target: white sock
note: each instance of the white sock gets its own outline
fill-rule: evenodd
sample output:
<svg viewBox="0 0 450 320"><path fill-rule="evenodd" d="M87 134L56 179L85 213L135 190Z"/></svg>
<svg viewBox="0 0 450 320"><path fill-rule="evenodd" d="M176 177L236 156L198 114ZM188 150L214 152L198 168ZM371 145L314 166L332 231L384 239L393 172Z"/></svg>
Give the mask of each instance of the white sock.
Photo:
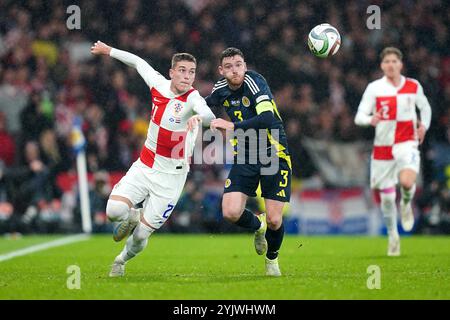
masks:
<svg viewBox="0 0 450 320"><path fill-rule="evenodd" d="M138 224L133 233L127 240L125 247L119 255L118 258L124 262L124 263L136 256L140 252L147 246L149 236L150 236L155 230L142 223Z"/></svg>
<svg viewBox="0 0 450 320"><path fill-rule="evenodd" d="M413 198L416 190L416 184L415 184L408 190L402 187L400 188L401 190L401 197L404 204L406 204L412 201Z"/></svg>
<svg viewBox="0 0 450 320"><path fill-rule="evenodd" d="M395 191L387 193L380 192L381 202L381 209L383 214L383 218L386 226L389 237L398 237L397 214L397 209L395 199L396 199L396 195Z"/></svg>

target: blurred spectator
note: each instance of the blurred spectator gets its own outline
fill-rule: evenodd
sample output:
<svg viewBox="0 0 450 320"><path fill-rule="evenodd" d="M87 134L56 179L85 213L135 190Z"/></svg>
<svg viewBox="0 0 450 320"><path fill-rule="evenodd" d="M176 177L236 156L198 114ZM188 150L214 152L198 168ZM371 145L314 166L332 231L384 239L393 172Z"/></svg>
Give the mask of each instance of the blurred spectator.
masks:
<svg viewBox="0 0 450 320"><path fill-rule="evenodd" d="M1 145L0 152L0 160L7 166L11 166L14 162L15 158L15 154L16 148L14 139L12 135L8 133L7 128L7 120L5 114L2 112L0 112L0 147Z"/></svg>
<svg viewBox="0 0 450 320"><path fill-rule="evenodd" d="M93 232L112 232L112 224L110 224L106 215L106 205L111 189L109 183L109 174L104 171L99 171L94 174L94 179L93 184L90 188L89 193L89 197L91 212L92 226ZM81 215L81 209L79 205L74 208L74 225L76 225L77 231L81 232L82 228ZM77 205L80 204L79 193L77 196Z"/></svg>

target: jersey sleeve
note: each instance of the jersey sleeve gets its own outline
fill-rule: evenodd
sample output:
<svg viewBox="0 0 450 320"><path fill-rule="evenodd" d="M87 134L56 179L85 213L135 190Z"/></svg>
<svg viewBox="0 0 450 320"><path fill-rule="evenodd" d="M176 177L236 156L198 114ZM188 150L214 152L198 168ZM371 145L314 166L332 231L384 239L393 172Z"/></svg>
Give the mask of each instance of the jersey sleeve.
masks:
<svg viewBox="0 0 450 320"><path fill-rule="evenodd" d="M420 112L420 118L422 123L428 131L431 122L432 110L427 98L424 93L423 88L419 82L418 84L418 88L417 93L416 104Z"/></svg>
<svg viewBox="0 0 450 320"><path fill-rule="evenodd" d="M146 83L151 89L158 84L161 80L166 80L162 75L151 67L146 61L139 57L133 54L126 51L120 50L115 48L111 48L110 56L122 62L131 67L135 68Z"/></svg>
<svg viewBox="0 0 450 320"><path fill-rule="evenodd" d="M357 113L355 117L355 124L361 126L366 126L370 125L372 118L372 114L376 104L376 96L373 89L373 85L369 84L366 89L359 105Z"/></svg>
<svg viewBox="0 0 450 320"><path fill-rule="evenodd" d="M210 95L205 98L205 100L208 106L212 111L215 115L217 117L221 117L225 116L226 112L225 111L222 107L219 97L219 95L213 91Z"/></svg>
<svg viewBox="0 0 450 320"><path fill-rule="evenodd" d="M197 114L202 118L202 122L204 126L209 126L211 120L215 119L215 115L214 114L208 106L207 103L203 97L201 97L201 96L197 90L193 91L188 97L188 101L193 107L193 111Z"/></svg>
<svg viewBox="0 0 450 320"><path fill-rule="evenodd" d="M205 100L207 104L210 108L217 107L219 106L219 102L216 95L213 93L212 93L206 97Z"/></svg>
<svg viewBox="0 0 450 320"><path fill-rule="evenodd" d="M270 111L274 113L273 105L271 101L272 99L272 95L269 87L265 78L261 75L255 72L251 72L246 74L244 80L251 92L255 101L255 107L257 114L261 114L261 113L266 111Z"/></svg>

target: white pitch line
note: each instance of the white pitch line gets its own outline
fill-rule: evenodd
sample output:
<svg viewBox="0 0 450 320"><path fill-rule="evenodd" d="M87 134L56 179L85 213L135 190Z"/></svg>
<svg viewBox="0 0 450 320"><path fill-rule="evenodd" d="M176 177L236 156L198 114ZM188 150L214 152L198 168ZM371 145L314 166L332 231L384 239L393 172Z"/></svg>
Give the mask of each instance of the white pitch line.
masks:
<svg viewBox="0 0 450 320"><path fill-rule="evenodd" d="M66 245L72 243L89 239L90 235L84 234L77 234L79 235L70 236L44 243L35 245L22 249L14 251L1 255L0 256L0 262L6 261L17 257L22 256L40 251L46 250L50 248Z"/></svg>

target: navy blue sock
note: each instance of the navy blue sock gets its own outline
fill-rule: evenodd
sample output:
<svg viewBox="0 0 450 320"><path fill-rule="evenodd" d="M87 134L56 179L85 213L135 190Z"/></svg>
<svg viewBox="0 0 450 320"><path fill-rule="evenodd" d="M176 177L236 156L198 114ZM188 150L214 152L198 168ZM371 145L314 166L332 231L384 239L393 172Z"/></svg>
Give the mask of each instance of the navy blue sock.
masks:
<svg viewBox="0 0 450 320"><path fill-rule="evenodd" d="M265 235L268 245L268 249L266 255L267 258L272 260L278 257L278 251L280 248L283 240L284 234L284 226L283 222L278 230L273 230L269 228L268 227Z"/></svg>
<svg viewBox="0 0 450 320"><path fill-rule="evenodd" d="M259 229L261 225L260 221L254 213L247 209L244 209L244 210L238 221L235 222L235 224L241 227L255 231Z"/></svg>

